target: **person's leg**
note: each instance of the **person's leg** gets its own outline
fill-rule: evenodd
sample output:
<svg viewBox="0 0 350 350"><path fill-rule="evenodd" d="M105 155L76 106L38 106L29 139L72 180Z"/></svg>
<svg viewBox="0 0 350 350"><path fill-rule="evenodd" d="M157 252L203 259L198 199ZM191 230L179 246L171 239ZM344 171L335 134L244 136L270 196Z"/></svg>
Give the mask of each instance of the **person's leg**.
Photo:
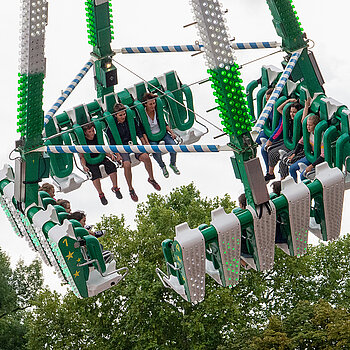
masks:
<svg viewBox="0 0 350 350"><path fill-rule="evenodd" d="M153 153L153 157L156 161L159 164L160 168L164 168L165 166L165 164L162 159L162 154L160 153ZM158 145L158 142L151 141L150 144L153 145Z"/></svg>
<svg viewBox="0 0 350 350"><path fill-rule="evenodd" d="M141 153L139 157L139 160L143 162L146 170L149 176L149 179L154 180L153 170L151 161L149 155L145 153Z"/></svg>
<svg viewBox="0 0 350 350"><path fill-rule="evenodd" d="M113 187L114 188L118 188L117 181L117 174L118 173L114 172L110 174L109 175L109 176L111 180Z"/></svg>
<svg viewBox="0 0 350 350"><path fill-rule="evenodd" d="M293 178L296 183L297 181L297 170L299 170L299 164L301 164L301 163L309 165L311 163L306 159L308 158L304 157L302 158L296 162L292 163L290 167L290 174Z"/></svg>
<svg viewBox="0 0 350 350"><path fill-rule="evenodd" d="M264 144L261 149L261 154L265 164L266 168L266 173L268 173L268 153L265 149L265 144Z"/></svg>
<svg viewBox="0 0 350 350"><path fill-rule="evenodd" d="M304 180L308 178L305 177L305 169L302 173L301 171L300 178L302 182ZM306 159L307 160L303 163L307 166L311 164L311 162L310 162Z"/></svg>
<svg viewBox="0 0 350 350"><path fill-rule="evenodd" d="M176 143L171 136L167 133L163 139L166 145L176 145ZM172 165L176 165L176 161L177 153L173 152L175 153L170 153L170 164Z"/></svg>
<svg viewBox="0 0 350 350"><path fill-rule="evenodd" d="M131 166L131 162L129 161L125 161L123 162L124 174L129 190L133 189L132 184L132 177Z"/></svg>
<svg viewBox="0 0 350 350"><path fill-rule="evenodd" d="M103 194L103 193L100 180L98 177L97 179L96 179L92 181L94 186L96 189L99 195Z"/></svg>

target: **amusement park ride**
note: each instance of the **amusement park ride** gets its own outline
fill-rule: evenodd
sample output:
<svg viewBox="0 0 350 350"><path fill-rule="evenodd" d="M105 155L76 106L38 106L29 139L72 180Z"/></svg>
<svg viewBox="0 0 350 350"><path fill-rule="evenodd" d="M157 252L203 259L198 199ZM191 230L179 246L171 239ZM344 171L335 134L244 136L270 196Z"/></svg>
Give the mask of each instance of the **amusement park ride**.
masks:
<svg viewBox="0 0 350 350"><path fill-rule="evenodd" d="M43 88L46 65L44 54L45 31L48 14L48 2L44 0L22 0L21 42L18 105L18 130L20 137L16 144L18 155L14 167L6 164L0 172L0 198L1 204L16 234L25 238L32 249L38 252L45 263L52 266L64 282L69 283L74 293L83 298L93 296L116 285L127 275L127 268L117 268L113 254L103 252L97 239L76 221L67 219L68 214L46 192L38 191L40 181L50 176L60 191L67 193L78 189L87 179L73 172L76 167L74 153L83 153L90 164L100 163L108 152L120 153L141 152L232 152L231 161L235 175L243 184L248 204L247 209L235 209L228 214L221 207L213 211L211 225L201 225L197 228L190 228L186 222L177 226L175 238L166 240L162 244L167 273L157 268L157 273L165 287L172 289L186 300L193 303L201 302L205 296L205 273L224 287L232 287L239 282L241 259L245 265L258 271L265 271L273 268L276 230L282 234L283 243L276 243L286 254L299 257L306 253L309 231L324 241L336 239L340 233L344 193L350 186L348 177L350 150L349 122L350 111L345 105L325 95L322 75L298 20L292 0L266 0L273 18L273 23L281 42L237 43L231 41L224 20L225 13L217 0L190 0L196 25L200 34L199 42L194 45L147 47L126 47L116 51L111 50L113 31L110 0L85 0L89 42L93 48L90 59L46 114L42 110ZM204 53L213 92L225 134L229 135L230 141L226 146L196 144L203 135L202 127L197 127L191 88L182 82L174 70L147 81L141 81L133 86L115 92L115 86L118 82L115 56L139 52L178 52L191 51ZM257 153L256 134L263 129L269 137L278 124L279 116L276 108L293 93L303 106L308 97L312 98L311 113L319 115L321 122L316 125L313 152L310 145L310 135L306 126L307 118L301 124L302 110L294 117L292 138L288 129L289 103L283 110L283 140L288 149L294 149L302 134L307 159L312 163L320 156L323 143L325 161L316 166L314 177L297 184L289 177L283 181L281 195L269 195ZM133 141L132 145L109 145L105 143L104 130L109 127L117 143L120 138L113 116L113 105L118 101L126 106L128 120L145 120L146 116L141 100L145 92L156 93L160 130L156 135L145 127L145 131L150 141L160 141L164 136L167 122L178 136L178 145L138 146L134 129L130 130ZM284 51L285 57L280 68L263 65L260 78L243 87L239 65L234 56L234 50L279 47ZM93 68L97 98L58 114L57 111L91 68ZM81 126L93 122L97 133L98 145L88 146ZM265 101L265 93L272 86L274 90L269 100ZM272 123L267 119L274 110ZM98 157L92 159L90 153L98 153Z"/></svg>

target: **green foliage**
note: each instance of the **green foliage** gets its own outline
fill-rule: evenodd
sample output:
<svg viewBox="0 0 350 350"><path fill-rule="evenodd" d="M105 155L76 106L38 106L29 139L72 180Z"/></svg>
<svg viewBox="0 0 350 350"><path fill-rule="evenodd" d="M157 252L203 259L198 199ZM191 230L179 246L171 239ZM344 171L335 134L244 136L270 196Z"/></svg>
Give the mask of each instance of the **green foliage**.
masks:
<svg viewBox="0 0 350 350"><path fill-rule="evenodd" d="M326 337L325 343L348 347L349 333L348 298L340 297L349 295L349 262L350 236L346 236L336 242L311 248L306 256L298 259L287 256L277 248L274 268L270 272L260 273L250 270L242 272L240 283L234 288L222 288L207 276L205 301L194 306L186 302L174 292L163 287L155 272L156 267L165 268L161 247L162 240L175 237L174 226L187 221L192 228L204 223L209 224L211 211L221 205L228 213L235 205L228 196L213 199L201 198L197 189L192 184L177 189L167 196L150 194L146 203L139 204L136 217L136 230L127 226L124 218L115 216L103 217L99 227L109 228L107 234L100 240L104 247L114 252L118 267L127 266L130 273L118 286L95 297L81 300L70 293L63 297L45 290L39 298L29 320L28 349L130 349L134 350L155 349L218 349L248 350L255 349L305 349L305 344L318 343ZM340 316L344 319L346 327L340 327ZM327 302L317 302L322 298L331 302L332 308ZM328 332L319 333L323 326Z"/></svg>
<svg viewBox="0 0 350 350"><path fill-rule="evenodd" d="M24 320L24 310L33 305L33 301L41 290L43 281L42 279L41 266L39 260L35 260L28 266L24 265L23 261L19 261L15 269L11 270L9 259L0 249L0 350L26 349L26 335L27 329Z"/></svg>
<svg viewBox="0 0 350 350"><path fill-rule="evenodd" d="M283 321L275 316L271 318L266 328L259 337L255 337L252 343L252 348L261 350L274 349L284 350L285 349L323 349L327 350L336 349L346 349L350 348L350 313L344 309L338 308L334 308L327 302L321 300L312 305L309 301L300 302Z"/></svg>

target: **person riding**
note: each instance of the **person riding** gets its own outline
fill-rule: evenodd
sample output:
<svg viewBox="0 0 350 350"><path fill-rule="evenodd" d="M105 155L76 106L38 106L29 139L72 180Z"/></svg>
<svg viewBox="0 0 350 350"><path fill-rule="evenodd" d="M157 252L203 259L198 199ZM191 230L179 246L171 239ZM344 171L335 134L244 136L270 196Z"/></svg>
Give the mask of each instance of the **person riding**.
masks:
<svg viewBox="0 0 350 350"><path fill-rule="evenodd" d="M145 93L142 99L145 109L149 126L152 134L157 134L160 130L157 113L156 112L156 101L157 95L150 93ZM158 141L152 141L148 142L147 136L145 135L147 143L152 145L156 145L163 141L164 141L165 145L176 145L175 141L176 136L172 129L166 124L166 131L165 135L162 140ZM154 153L153 156L159 165L163 173L164 177L168 178L169 174L165 164L162 159L162 153ZM176 165L176 160L177 154L173 152L170 152L170 167L176 175L180 175L180 172Z"/></svg>
<svg viewBox="0 0 350 350"><path fill-rule="evenodd" d="M132 141L130 130L127 118L126 107L120 103L116 103L113 108L114 112L114 118L120 137L122 144L127 145ZM129 153L117 153L116 156L117 161L122 161L124 172L125 178L129 188L129 192L132 200L136 202L138 201L138 197L134 189L132 184L132 180L131 161ZM144 163L145 168L148 174L148 181L158 192L161 188L154 178L152 165L150 157L147 153L135 153L135 158ZM136 134L140 140L142 144L147 144L141 129L139 125L133 121L135 125ZM107 128L107 134L108 138L111 145L116 145L117 143L113 136L112 132L110 128Z"/></svg>
<svg viewBox="0 0 350 350"><path fill-rule="evenodd" d="M83 154L79 154L80 161L84 171L87 172L91 172L92 176L92 180L93 184L97 191L99 195L100 200L103 205L107 205L108 202L102 190L100 178L101 180L102 176L100 169L100 165L104 165L105 171L109 176L113 186L111 191L115 194L118 199L122 199L122 195L120 189L117 184L117 170L116 165L112 162L116 160L116 157L112 154L107 153L103 161L97 164L89 164L86 160ZM91 123L83 127L83 131L88 145L98 145L97 138L95 129L94 124ZM98 154L91 153L91 158L95 158L99 156ZM111 161L107 158L110 158L112 161Z"/></svg>
<svg viewBox="0 0 350 350"><path fill-rule="evenodd" d="M302 107L297 101L296 99L292 98L287 100L278 107L277 110L281 115L280 121L278 126L270 138L266 143L264 147L267 152L268 156L268 171L265 177L265 181L268 182L274 178L275 180L274 169L280 159L280 150L288 151L288 148L284 145L283 138L283 121L282 116L283 110L286 104L292 102L289 111L289 120L291 127L289 128L292 132L293 128L292 127L295 115Z"/></svg>
<svg viewBox="0 0 350 350"><path fill-rule="evenodd" d="M321 144L321 152L320 156L316 160L316 161L312 163L308 160L306 156L293 163L290 167L289 171L295 182L297 182L297 170L299 169L299 165L304 164L308 166L306 168L300 175L301 182L306 179L305 175L311 171L317 165L325 161L324 154L324 147L322 142ZM320 122L319 116L313 114L307 117L307 129L310 134L310 138L309 140L312 151L314 151L314 133L316 125ZM303 137L302 136L297 145L289 159L291 161L297 156L299 152L303 151L304 149Z"/></svg>

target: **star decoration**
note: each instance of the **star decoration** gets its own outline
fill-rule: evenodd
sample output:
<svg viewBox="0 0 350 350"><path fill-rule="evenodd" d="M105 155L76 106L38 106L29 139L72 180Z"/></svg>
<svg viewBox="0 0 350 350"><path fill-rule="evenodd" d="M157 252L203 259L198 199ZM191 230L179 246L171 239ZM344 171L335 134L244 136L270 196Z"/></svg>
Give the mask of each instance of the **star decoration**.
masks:
<svg viewBox="0 0 350 350"><path fill-rule="evenodd" d="M74 252L70 252L69 250L69 253L66 257L69 261L72 257L73 259L73 256Z"/></svg>

